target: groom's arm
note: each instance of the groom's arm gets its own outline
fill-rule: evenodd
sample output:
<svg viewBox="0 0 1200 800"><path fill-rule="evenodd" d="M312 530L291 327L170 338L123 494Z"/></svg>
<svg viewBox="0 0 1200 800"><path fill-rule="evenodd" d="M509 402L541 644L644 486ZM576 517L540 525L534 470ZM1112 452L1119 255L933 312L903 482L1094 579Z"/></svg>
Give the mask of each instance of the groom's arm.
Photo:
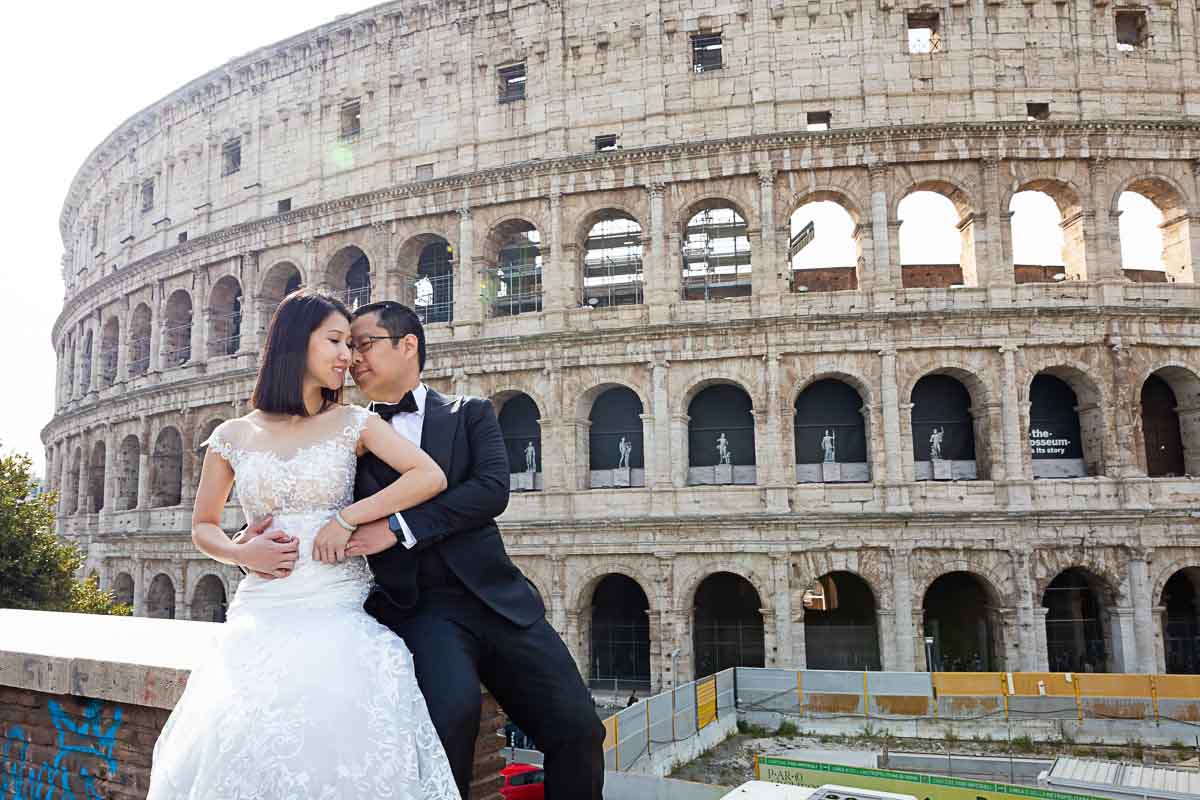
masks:
<svg viewBox="0 0 1200 800"><path fill-rule="evenodd" d="M464 416L470 463L468 478L432 499L392 517L393 522L398 523L395 516L400 516L419 547L458 533L477 529L490 523L506 509L509 498L509 466L503 437L490 401L478 398L464 400L461 412ZM393 531L401 526L393 524Z"/></svg>

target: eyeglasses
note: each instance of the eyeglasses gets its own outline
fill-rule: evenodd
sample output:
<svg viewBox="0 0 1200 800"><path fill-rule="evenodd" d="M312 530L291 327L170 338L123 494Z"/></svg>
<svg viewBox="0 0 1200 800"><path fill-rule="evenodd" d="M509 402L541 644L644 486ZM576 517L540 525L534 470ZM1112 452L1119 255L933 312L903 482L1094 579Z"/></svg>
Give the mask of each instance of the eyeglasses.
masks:
<svg viewBox="0 0 1200 800"><path fill-rule="evenodd" d="M366 354L374 345L375 341L382 340L393 340L392 336L367 336L362 338L357 342L350 340L347 344L351 352L356 352L362 354ZM404 337L396 337L396 341Z"/></svg>

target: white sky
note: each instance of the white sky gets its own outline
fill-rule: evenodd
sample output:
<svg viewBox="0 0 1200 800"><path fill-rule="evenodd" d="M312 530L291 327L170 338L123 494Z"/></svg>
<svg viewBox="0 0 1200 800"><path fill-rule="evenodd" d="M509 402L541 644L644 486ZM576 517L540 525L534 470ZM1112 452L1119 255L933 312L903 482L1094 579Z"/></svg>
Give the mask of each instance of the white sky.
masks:
<svg viewBox="0 0 1200 800"><path fill-rule="evenodd" d="M0 195L0 219L5 221L7 262L0 270L0 294L5 312L0 315L0 363L12 384L0 397L0 449L24 451L33 457L38 476L45 467L40 431L53 415L55 360L49 334L63 301L60 261L63 249L58 227L60 208L77 169L94 147L129 116L195 78L237 56L332 20L335 16L368 8L372 0L327 0L319 5L271 0L210 0L200 5L120 0L114 3L16 3L6 11L7 40L0 50L0 90L10 123L0 128L5 162L5 190ZM837 255L836 239L818 216L818 236L803 257L821 259ZM928 230L917 238L929 243L931 257L922 261L938 261L936 254L957 250L957 235L951 227L949 237ZM1141 261L1157 261L1157 249L1151 246Z"/></svg>

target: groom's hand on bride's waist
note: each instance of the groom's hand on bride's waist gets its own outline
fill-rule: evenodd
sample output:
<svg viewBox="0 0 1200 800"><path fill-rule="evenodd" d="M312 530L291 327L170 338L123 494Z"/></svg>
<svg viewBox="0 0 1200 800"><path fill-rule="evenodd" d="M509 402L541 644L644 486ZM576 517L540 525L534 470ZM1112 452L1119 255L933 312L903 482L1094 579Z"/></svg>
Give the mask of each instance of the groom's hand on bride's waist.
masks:
<svg viewBox="0 0 1200 800"><path fill-rule="evenodd" d="M397 535L392 531L386 518L372 522L361 525L357 528L349 539L345 553L347 557L369 556L377 554L397 545Z"/></svg>

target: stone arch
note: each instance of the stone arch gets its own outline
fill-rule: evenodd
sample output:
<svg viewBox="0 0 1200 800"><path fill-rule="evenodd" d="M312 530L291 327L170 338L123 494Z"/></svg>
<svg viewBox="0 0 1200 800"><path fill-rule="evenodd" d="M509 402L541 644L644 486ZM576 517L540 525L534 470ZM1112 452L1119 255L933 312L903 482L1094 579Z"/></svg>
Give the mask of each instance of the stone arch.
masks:
<svg viewBox="0 0 1200 800"><path fill-rule="evenodd" d="M146 614L149 618L170 619L176 619L176 600L174 583L171 577L165 573L160 572L153 577L146 592L145 606Z"/></svg>
<svg viewBox="0 0 1200 800"><path fill-rule="evenodd" d="M226 274L215 282L209 294L208 308L209 316L208 347L210 356L224 356L236 354L241 348L243 316L245 301L241 282L235 275Z"/></svg>
<svg viewBox="0 0 1200 800"><path fill-rule="evenodd" d="M746 222L747 226L751 231L758 230L762 225L757 213L757 204L753 198L735 190L729 190L721 192L714 191L710 183L703 184L693 192L684 192L679 199L673 220L673 229L681 233L692 218L701 211L724 207L732 207Z"/></svg>
<svg viewBox="0 0 1200 800"><path fill-rule="evenodd" d="M98 371L100 388L110 388L115 382L117 377L118 357L120 346L120 318L116 315L110 315L104 321L101 327L100 342L98 353Z"/></svg>
<svg viewBox="0 0 1200 800"><path fill-rule="evenodd" d="M694 674L699 677L737 666L766 667L767 597L750 580L737 573L726 571L710 571L693 588L692 634ZM731 636L728 629L736 625L736 636Z"/></svg>
<svg viewBox="0 0 1200 800"><path fill-rule="evenodd" d="M595 589L603 578L611 574L621 574L636 582L647 596L651 612L656 612L661 610L658 596L655 591L656 581L632 559L617 566L607 563L592 566L577 575L571 582L574 587L566 592L573 604L572 608L576 610L588 608Z"/></svg>
<svg viewBox="0 0 1200 800"><path fill-rule="evenodd" d="M1132 176L1121 183L1114 195L1110 209L1115 218L1119 218L1121 196L1127 192L1139 195L1151 202L1162 214L1163 220L1161 226L1163 247L1161 257L1168 282L1195 283L1195 265L1192 258L1191 213L1190 209L1193 205L1187 191L1171 177L1157 173Z"/></svg>
<svg viewBox="0 0 1200 800"><path fill-rule="evenodd" d="M927 191L942 195L953 203L960 217L964 218L975 212L977 207L972 194L966 187L957 180L943 177L928 177L911 181L902 189L892 196L890 215L890 219L899 219L899 207L905 198L914 193Z"/></svg>
<svg viewBox="0 0 1200 800"><path fill-rule="evenodd" d="M540 414L544 416L549 411L548 398L535 389L526 387L517 387L509 385L497 388L488 395L496 414L499 415L506 403L514 397L523 394L527 395L531 398L538 409Z"/></svg>
<svg viewBox="0 0 1200 800"><path fill-rule="evenodd" d="M1084 195L1073 181L1062 177L1039 176L1027 178L1014 189L1005 189L1001 208L1015 215L1004 234L1010 237L1016 283L1053 281L1061 273L1068 280L1086 280L1088 275L1083 203ZM1016 257L1018 230L1016 212L1012 212L1012 205L1017 195L1025 192L1043 194L1051 200L1059 213L1059 227L1062 232L1062 247L1054 261L1039 264L1019 263ZM1061 269L1056 266L1060 259L1062 263ZM1038 224L1031 219L1028 224Z"/></svg>
<svg viewBox="0 0 1200 800"><path fill-rule="evenodd" d="M1153 596L1152 602L1162 609L1161 622L1166 672L1176 674L1200 674L1200 566L1193 564L1182 568L1171 574L1164 583L1162 592Z"/></svg>
<svg viewBox="0 0 1200 800"><path fill-rule="evenodd" d="M1004 663L1003 619L999 612L1003 602L994 584L977 571L951 569L947 564L925 587L919 595L921 612L921 634L926 642L926 670L931 671L989 672L999 670Z"/></svg>
<svg viewBox="0 0 1200 800"><path fill-rule="evenodd" d="M792 406L802 393L813 384L823 380L837 380L854 388L862 400L864 406L869 406L877 402L871 384L863 377L855 372L843 369L823 369L803 375L791 385L787 399Z"/></svg>
<svg viewBox="0 0 1200 800"><path fill-rule="evenodd" d="M1048 609L1045 621L1049 669L1058 672L1118 672L1122 665L1116 664L1114 644L1120 636L1113 619L1113 612L1118 604L1118 590L1099 572L1083 565L1074 565L1056 572L1045 581L1037 597L1043 607ZM1125 658L1132 667L1133 654L1125 654Z"/></svg>
<svg viewBox="0 0 1200 800"><path fill-rule="evenodd" d="M544 457L541 430L541 421L544 417L543 408L531 394L524 392L506 392L494 396L492 401L497 410L497 419L505 445L510 471L510 483L514 489L528 491L540 489Z"/></svg>
<svg viewBox="0 0 1200 800"><path fill-rule="evenodd" d="M956 286L979 286L975 231L977 206L974 200L966 190L952 180L941 178L928 178L912 182L895 200L893 219L899 220L896 247L903 288L948 288ZM919 230L923 224L930 226L927 242L952 232L930 216L905 218L900 209L914 195L926 192L937 195L949 202L957 219L951 218L947 223L958 231L957 256L953 261L924 258L912 258L907 250L913 228L905 228L910 224Z"/></svg>
<svg viewBox="0 0 1200 800"><path fill-rule="evenodd" d="M281 259L274 262L263 271L263 276L259 283L258 294L261 299L274 305L278 305L286 295L290 286L294 284L296 288L307 283L302 268L290 259Z"/></svg>
<svg viewBox="0 0 1200 800"><path fill-rule="evenodd" d="M197 581L192 593L192 599L189 617L193 620L215 622L224 622L225 620L229 589L222 577L214 573L207 573Z"/></svg>
<svg viewBox="0 0 1200 800"><path fill-rule="evenodd" d="M1045 375L1058 379L1074 392L1077 403L1075 409L1080 430L1082 457L1086 476L1106 475L1107 459L1107 426L1106 413L1110 407L1103 385L1078 367L1056 363L1048 363L1038 368L1028 383L1019 390L1026 400L1031 402L1033 381L1040 376ZM1033 411L1032 406L1029 413L1032 418Z"/></svg>
<svg viewBox="0 0 1200 800"><path fill-rule="evenodd" d="M807 669L824 669L878 670L882 668L882 654L880 622L881 598L879 591L859 572L833 568L818 575L801 589L798 612L802 610ZM869 603L864 605L861 601L869 599Z"/></svg>
<svg viewBox="0 0 1200 800"><path fill-rule="evenodd" d="M1181 452L1184 475L1200 475L1200 377L1192 367L1176 361L1170 361L1143 370L1138 382L1134 389L1134 408L1139 409L1138 422L1143 448L1149 448L1148 436L1153 434L1147 430L1146 410L1143 406L1145 387L1152 377L1156 377L1166 383L1175 399L1173 422L1177 429L1178 446ZM1147 473L1152 474L1151 465L1147 462ZM1149 463L1149 450L1144 454ZM1172 447L1177 443L1172 439Z"/></svg>
<svg viewBox="0 0 1200 800"><path fill-rule="evenodd" d="M946 559L940 555L936 565L931 564L929 569L913 574L914 598L923 597L930 587L941 575L951 572L966 572L978 577L997 604L1007 607L1015 604L1015 596L1011 577L984 563L964 557Z"/></svg>
<svg viewBox="0 0 1200 800"><path fill-rule="evenodd" d="M587 208L578 213L568 229L574 232L570 240L575 245L582 247L594 225L611 213L615 213L617 216L631 220L641 227L643 236L647 235L647 229L640 216L643 212L632 208L626 204L605 199L601 207Z"/></svg>
<svg viewBox="0 0 1200 800"><path fill-rule="evenodd" d="M127 571L121 571L116 574L113 580L110 590L116 602L122 604L132 607L134 602L135 588L134 578Z"/></svg>
<svg viewBox="0 0 1200 800"><path fill-rule="evenodd" d="M627 389L633 392L642 404L644 413L650 413L645 410L651 408L645 388L638 383L616 375L600 374L591 376L588 388L581 392L576 401L575 408L576 419L581 420L587 419L595 400L602 394L610 389L619 388Z"/></svg>
<svg viewBox="0 0 1200 800"><path fill-rule="evenodd" d="M970 396L972 406L985 407L992 401L993 392L986 379L976 365L965 363L955 363L943 361L937 366L913 372L906 381L901 390L900 397L907 398L907 402L912 402L912 393L916 385L922 378L932 375L946 375L954 378L965 386Z"/></svg>
<svg viewBox="0 0 1200 800"><path fill-rule="evenodd" d="M177 506L181 501L182 493L183 445L181 434L176 427L168 425L161 428L156 435L154 448L152 453L150 506L155 508Z"/></svg>
<svg viewBox="0 0 1200 800"><path fill-rule="evenodd" d="M580 300L585 307L596 308L644 303L643 242L647 236L645 228L636 215L611 204L586 214L580 224L585 226L567 246L565 258L575 264L577 285L581 288Z"/></svg>
<svg viewBox="0 0 1200 800"><path fill-rule="evenodd" d="M789 201L786 207L786 212L783 222L787 222L795 212L805 205L816 202L832 202L843 208L850 216L856 226L863 224L866 218L862 209L865 206L846 191L839 188L829 187L827 188L809 188L794 194Z"/></svg>
<svg viewBox="0 0 1200 800"><path fill-rule="evenodd" d="M122 438L117 455L117 467L115 499L116 510L130 510L137 507L138 500L141 448L140 438L134 434L129 434Z"/></svg>
<svg viewBox="0 0 1200 800"><path fill-rule="evenodd" d="M910 441L905 443L911 447L914 467L914 478L918 480L955 480L988 479L991 475L990 441L991 429L989 388L985 380L970 367L947 365L924 370L904 385L902 397L906 397L911 407L906 419ZM969 402L966 412L970 419L969 430L966 419L960 420L961 429L951 439L958 439L958 447L948 440L943 446L947 449L942 457L950 464L950 474L939 474L937 470L946 468L936 464L933 455L932 431L941 430L944 437L947 426L928 423L925 419L919 427L915 416L923 412L918 406L916 395L921 380L932 377L950 377L965 389ZM971 438L969 445L961 443L968 433ZM970 466L971 462L975 463L973 474ZM959 457L955 457L953 450L958 450Z"/></svg>
<svg viewBox="0 0 1200 800"><path fill-rule="evenodd" d="M1176 573L1190 569L1200 569L1200 557L1188 555L1175 558L1162 565L1155 574L1152 584L1152 589L1150 598L1152 603L1157 604L1161 598L1168 582Z"/></svg>
<svg viewBox="0 0 1200 800"><path fill-rule="evenodd" d="M549 245L546 239L550 228L534 214L510 214L498 217L488 228L481 240L482 245L481 254L486 264L497 263L500 250L507 239L515 233L526 230L537 231L539 254Z"/></svg>
<svg viewBox="0 0 1200 800"><path fill-rule="evenodd" d="M323 272L325 282L330 288L331 293L340 299L351 309L370 302L374 293L379 287L375 286L375 272L379 263L368 254L368 247L365 243L348 242L338 247L326 262Z"/></svg>
<svg viewBox="0 0 1200 800"><path fill-rule="evenodd" d="M797 482L807 483L869 482L871 478L872 451L870 407L853 383L831 377L810 381L794 398L792 410L792 441Z"/></svg>
<svg viewBox="0 0 1200 800"><path fill-rule="evenodd" d="M1013 197L1017 194L1028 191L1046 194L1055 202L1063 219L1068 219L1083 211L1083 199L1086 195L1075 182L1062 176L1050 175L1030 175L1020 180L1014 189L1008 186L1002 188L1000 208L1008 208Z"/></svg>
<svg viewBox="0 0 1200 800"><path fill-rule="evenodd" d="M153 316L150 306L144 302L136 305L131 313L127 327L128 334L127 341L128 374L132 377L141 375L148 371L150 365Z"/></svg>
<svg viewBox="0 0 1200 800"><path fill-rule="evenodd" d="M164 307L164 322L160 347L161 351L160 361L163 368L180 366L190 361L193 356L191 351L192 329L194 322L194 307L191 295L186 289L179 288L170 293Z"/></svg>
<svg viewBox="0 0 1200 800"><path fill-rule="evenodd" d="M459 271L463 266L458 259L457 234L437 226L427 226L410 233L404 237L389 268L390 292L415 310L424 324L453 321L454 285Z"/></svg>
<svg viewBox="0 0 1200 800"><path fill-rule="evenodd" d="M104 438L99 438L93 443L88 470L89 483L87 493L92 503L88 511L92 513L97 513L103 510L105 505L106 463L107 450Z"/></svg>
<svg viewBox="0 0 1200 800"><path fill-rule="evenodd" d="M1130 192L1144 196L1163 212L1165 218L1169 219L1175 216L1187 214L1190 203L1189 193L1172 177L1156 172L1142 173L1125 178L1118 184L1111 197L1109 211L1113 214L1119 214L1119 201L1122 194Z"/></svg>
<svg viewBox="0 0 1200 800"><path fill-rule="evenodd" d="M646 591L646 584L623 568L610 568L588 578L576 609L587 609L586 619L579 620L585 628L586 672L594 688L635 688L648 689L650 684L651 652L654 626L651 617L655 605L652 594ZM609 604L601 605L596 600L601 590L607 590Z"/></svg>
<svg viewBox="0 0 1200 800"><path fill-rule="evenodd" d="M688 381L682 388L674 411L675 415L686 415L693 400L704 390L712 386L725 384L734 386L746 393L750 397L752 409L758 410L765 406L763 398L757 396L749 387L755 385L755 380L739 374L721 369L715 373L698 370L700 374L689 377Z"/></svg>
<svg viewBox="0 0 1200 800"><path fill-rule="evenodd" d="M680 261L678 265L682 300L719 300L750 296L753 284L753 249L752 232L757 229L751 222L745 207L725 198L710 197L688 204L677 230Z"/></svg>
<svg viewBox="0 0 1200 800"><path fill-rule="evenodd" d="M81 367L80 372L81 392L85 393L92 388L93 380L94 340L93 332L90 326L84 331L81 355Z"/></svg>
<svg viewBox="0 0 1200 800"><path fill-rule="evenodd" d="M482 243L485 264L482 285L483 296L486 300L488 316L494 318L542 312L544 296L543 275L544 259L548 245L544 230L524 218L511 217L491 227Z"/></svg>
<svg viewBox="0 0 1200 800"><path fill-rule="evenodd" d="M769 584L758 571L727 559L723 559L713 562L705 562L681 581L674 597L676 611L687 612L695 606L695 594L700 584L708 577L716 573L725 572L731 573L747 580L759 595L760 599L768 598L772 595L768 590Z"/></svg>

